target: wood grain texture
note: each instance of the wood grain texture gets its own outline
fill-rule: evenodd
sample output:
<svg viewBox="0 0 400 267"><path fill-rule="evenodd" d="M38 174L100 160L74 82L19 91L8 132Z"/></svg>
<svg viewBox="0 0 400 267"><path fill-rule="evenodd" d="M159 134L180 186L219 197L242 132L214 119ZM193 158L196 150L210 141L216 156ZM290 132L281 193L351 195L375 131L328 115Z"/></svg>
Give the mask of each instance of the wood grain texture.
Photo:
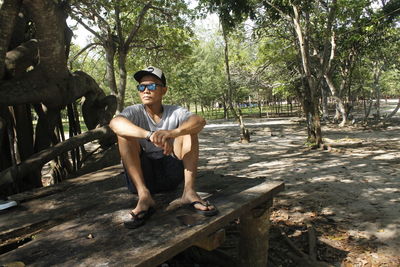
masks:
<svg viewBox="0 0 400 267"><path fill-rule="evenodd" d="M219 229L219 230L204 238L199 240L194 243L195 246L199 247L208 251L211 251L219 247L225 240L226 235L225 230L226 229Z"/></svg>
<svg viewBox="0 0 400 267"><path fill-rule="evenodd" d="M134 230L127 229L123 226L123 222L130 218L129 211L135 206L136 196L128 193L120 175L112 177L100 171L93 177L87 176L86 181L79 184L64 192L22 203L20 207L5 214L0 214L0 233L7 233L7 226L14 229L14 235L17 229L28 229L34 225L49 221L54 223L43 228L42 232L36 235L33 240L19 248L0 256L0 265L9 262L21 261L30 266L48 266L52 265L67 266L119 266L123 265L136 266L155 266L164 262L180 252L223 227L233 220L245 214L250 210L270 200L285 187L283 183L275 182L271 183L261 179L248 179L229 176L222 176L209 173L199 173L197 191L207 193L211 196L207 199L217 206L220 212L217 216L207 218L184 208L166 211L169 202L180 196L181 191L155 195L157 213L142 227ZM189 228L181 224L177 217L183 215L194 216L200 224ZM118 173L118 167L111 172ZM4 220L13 220L8 223Z"/></svg>
<svg viewBox="0 0 400 267"><path fill-rule="evenodd" d="M272 205L272 199L266 203L244 214L240 218L240 222L239 227L240 231L239 252L240 266L264 267L267 266L268 254L270 219L269 221L270 213L270 208Z"/></svg>

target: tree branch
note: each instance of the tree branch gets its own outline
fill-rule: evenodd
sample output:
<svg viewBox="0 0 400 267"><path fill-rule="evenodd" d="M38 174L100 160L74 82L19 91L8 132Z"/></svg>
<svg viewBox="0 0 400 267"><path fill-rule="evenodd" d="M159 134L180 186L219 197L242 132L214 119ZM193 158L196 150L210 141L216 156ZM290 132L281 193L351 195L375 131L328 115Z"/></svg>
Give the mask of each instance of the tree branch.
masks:
<svg viewBox="0 0 400 267"><path fill-rule="evenodd" d="M257 68L257 70L254 74L253 76L255 76L255 77L259 75L267 68L273 63L269 62L266 62L265 64Z"/></svg>
<svg viewBox="0 0 400 267"><path fill-rule="evenodd" d="M132 43L134 43L130 45L130 48L143 48L148 50L157 49L161 48L165 46L164 44L158 44L151 39L146 39L142 40L133 40ZM153 45L151 46L147 46L148 43L150 43Z"/></svg>
<svg viewBox="0 0 400 267"><path fill-rule="evenodd" d="M88 49L92 47L93 46L97 46L102 44L99 43L91 43L87 45L82 49L75 55L72 57L73 58L69 60L70 65L73 61L74 61L84 52Z"/></svg>
<svg viewBox="0 0 400 267"><path fill-rule="evenodd" d="M75 11L71 11L70 16L71 14L71 17L84 27L84 28L92 34L102 42L105 42L104 38L99 34L95 31L80 18L75 14L77 12Z"/></svg>
<svg viewBox="0 0 400 267"><path fill-rule="evenodd" d="M302 60L302 63L305 75L309 83L312 83L311 79L310 79L312 74L311 73L309 62L310 62L309 57L308 44L305 39L304 36L301 26L300 21L300 16L299 11L297 6L293 5L292 6L294 12L294 16L292 20L299 43L299 48ZM314 88L313 84L310 84L310 88Z"/></svg>
<svg viewBox="0 0 400 267"><path fill-rule="evenodd" d="M134 48L145 48L143 49L149 50L160 49L164 47L164 45L156 45L152 46L140 45L132 45L129 47Z"/></svg>
<svg viewBox="0 0 400 267"><path fill-rule="evenodd" d="M79 9L77 6L76 8L80 13L83 17L91 17L92 21L98 25L100 29L104 29L102 30L107 33L112 34L112 31L110 26L108 22L97 12L95 4L96 2L95 0L93 4L93 1L83 1L81 0L80 3L84 4L87 9L90 10L87 12L91 15L85 15L85 10ZM77 13L79 12L74 11ZM94 16L89 16L92 15Z"/></svg>
<svg viewBox="0 0 400 267"><path fill-rule="evenodd" d="M168 17L169 18L171 18L172 17L170 12L166 11L168 10L160 7L157 7L152 5L151 8L152 9L160 11L160 13Z"/></svg>
<svg viewBox="0 0 400 267"><path fill-rule="evenodd" d="M335 17L337 6L337 0L332 0L330 11L329 10L327 25L325 30L324 39L324 45L322 61L320 74L318 78L323 77L327 70L328 64L331 60L329 58L329 52L331 52L331 56L335 56L333 55L335 54L332 55L332 49L329 49L329 43L331 38L334 38L334 34L332 34L333 21ZM333 42L334 44L334 39Z"/></svg>
<svg viewBox="0 0 400 267"><path fill-rule="evenodd" d="M60 92L47 83L45 77L42 72L41 68L36 68L32 71L28 72L23 76L18 78L18 80L6 80L0 81L0 104L9 105L14 105L30 103L32 104L36 104L53 100L55 100L60 97Z"/></svg>
<svg viewBox="0 0 400 267"><path fill-rule="evenodd" d="M72 137L61 143L59 143L52 147L41 151L38 153L33 155L23 162L17 165L11 167L0 172L0 186L7 183L12 183L15 177L22 177L28 174L33 170L42 168L43 165L48 162L60 155L89 142L110 137L114 135L111 129L107 126L103 126L76 136Z"/></svg>
<svg viewBox="0 0 400 267"><path fill-rule="evenodd" d="M25 74L28 67L36 65L38 61L38 42L36 39L32 39L20 45L12 50L7 52L5 62L6 67L7 71L12 77L16 77L16 75L21 75Z"/></svg>
<svg viewBox="0 0 400 267"><path fill-rule="evenodd" d="M123 44L123 35L121 22L120 15L120 10L119 1L117 5L115 5L115 17L116 21L117 33L120 44Z"/></svg>
<svg viewBox="0 0 400 267"><path fill-rule="evenodd" d="M133 39L136 35L140 28L143 22L145 16L148 10L152 7L153 7L149 1L143 8L140 13L136 19L135 23L128 36L124 44L123 45L123 49L125 53L127 53L130 45L132 43Z"/></svg>
<svg viewBox="0 0 400 267"><path fill-rule="evenodd" d="M290 16L286 14L280 9L269 1L267 0L265 2L281 14L281 16L290 22L292 21L292 20L291 16Z"/></svg>
<svg viewBox="0 0 400 267"><path fill-rule="evenodd" d="M327 63L327 67L326 71L327 73L331 71L332 69L332 63L335 56L336 46L335 37L335 33L336 32L332 31L331 42L331 51L329 59Z"/></svg>

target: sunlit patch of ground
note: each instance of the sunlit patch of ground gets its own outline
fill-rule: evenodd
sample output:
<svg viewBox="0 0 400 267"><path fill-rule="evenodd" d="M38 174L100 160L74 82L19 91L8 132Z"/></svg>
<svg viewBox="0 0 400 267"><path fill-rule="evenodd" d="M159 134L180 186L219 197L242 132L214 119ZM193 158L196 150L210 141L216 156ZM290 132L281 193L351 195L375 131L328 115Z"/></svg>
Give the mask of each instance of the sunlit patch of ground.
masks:
<svg viewBox="0 0 400 267"><path fill-rule="evenodd" d="M299 124L298 119L248 119L246 124L252 133L251 144L239 144L239 127L231 124L208 127L201 133L200 138L207 142L201 143L200 170L211 170L219 174L240 176L245 178L264 177L270 180L285 181L286 191L280 194L276 199L272 216L273 228L271 238L271 255L283 266L294 266L290 259L279 260L280 255L288 249L279 244L279 235L274 239L273 232L279 229L287 233L289 237L295 232L300 236L307 232L306 224L311 223L316 230L318 239L317 246L318 259L337 265L350 266L400 266L400 176L398 171L400 167L400 125L394 125L384 128L369 129L359 126L352 126L341 128L334 125L323 127L323 136L332 149L328 151L324 150L312 150L304 145L306 138L305 126ZM308 244L307 238L293 237L296 245L306 253Z"/></svg>

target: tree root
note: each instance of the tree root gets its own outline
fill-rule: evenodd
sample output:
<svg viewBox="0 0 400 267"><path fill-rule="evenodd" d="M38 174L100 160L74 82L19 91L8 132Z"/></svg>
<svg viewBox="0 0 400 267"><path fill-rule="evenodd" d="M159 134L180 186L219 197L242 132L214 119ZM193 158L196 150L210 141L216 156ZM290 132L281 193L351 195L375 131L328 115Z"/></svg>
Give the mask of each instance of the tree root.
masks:
<svg viewBox="0 0 400 267"><path fill-rule="evenodd" d="M84 144L92 141L106 138L110 138L114 136L114 134L111 129L107 126L103 126L86 132L82 134L72 137L65 141L47 149L41 151L33 155L24 161L17 165L8 168L0 172L0 185L8 183L12 183L15 179L14 177L22 176L26 175L33 169L39 169L46 163L60 155L69 151Z"/></svg>

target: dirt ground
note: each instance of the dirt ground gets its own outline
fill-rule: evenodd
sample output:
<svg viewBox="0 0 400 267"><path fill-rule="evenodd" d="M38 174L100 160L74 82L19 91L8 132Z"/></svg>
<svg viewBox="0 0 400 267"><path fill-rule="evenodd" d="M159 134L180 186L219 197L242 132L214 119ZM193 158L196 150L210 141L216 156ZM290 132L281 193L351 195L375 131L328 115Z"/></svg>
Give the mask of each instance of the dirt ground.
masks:
<svg viewBox="0 0 400 267"><path fill-rule="evenodd" d="M306 135L304 122L298 118L264 118L262 119L246 119L245 122L251 133L251 142L247 144L238 143L239 129L235 123L223 121L209 123L200 135L200 170L207 170L226 175L232 175L247 178L263 177L272 181L284 181L287 189L276 198L273 206L269 259L269 266L303 266L308 264L298 260L298 255L309 255L310 240L314 238L311 232L316 234L316 258L336 266L400 266L400 127L400 123L395 123L385 127L366 128L361 126L340 127L323 125L323 135L325 143L330 145L331 149L327 150L311 149L305 145ZM289 237L290 241L285 240L284 236ZM296 253L296 247L302 251Z"/></svg>

